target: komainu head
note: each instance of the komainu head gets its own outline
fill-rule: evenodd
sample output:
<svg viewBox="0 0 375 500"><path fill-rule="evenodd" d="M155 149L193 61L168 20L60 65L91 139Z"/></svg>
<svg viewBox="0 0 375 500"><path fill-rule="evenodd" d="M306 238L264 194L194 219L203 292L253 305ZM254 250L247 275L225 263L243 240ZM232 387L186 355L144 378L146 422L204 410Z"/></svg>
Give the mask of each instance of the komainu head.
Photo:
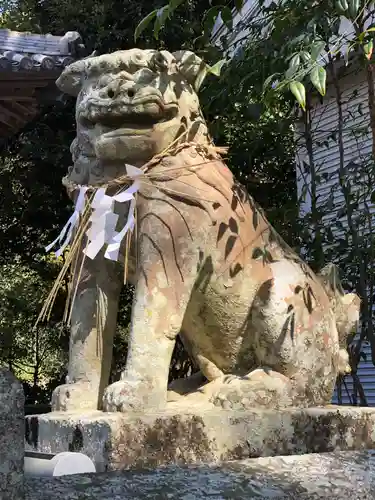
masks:
<svg viewBox="0 0 375 500"><path fill-rule="evenodd" d="M83 59L67 67L57 81L57 86L64 92L77 97L76 109L77 137L72 146L73 160L87 162L91 159L102 162L126 162L138 165L143 164L166 148L184 131L189 131L184 140L199 142L208 142L207 129L200 109L197 91L205 71L205 65L201 59L192 52L184 51L173 53L162 51L133 49Z"/></svg>

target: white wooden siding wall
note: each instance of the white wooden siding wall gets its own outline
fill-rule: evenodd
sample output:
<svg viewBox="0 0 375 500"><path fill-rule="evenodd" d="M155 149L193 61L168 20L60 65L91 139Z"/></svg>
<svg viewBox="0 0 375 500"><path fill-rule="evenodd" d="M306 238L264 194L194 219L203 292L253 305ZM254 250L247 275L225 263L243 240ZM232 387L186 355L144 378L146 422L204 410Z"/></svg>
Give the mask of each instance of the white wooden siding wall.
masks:
<svg viewBox="0 0 375 500"><path fill-rule="evenodd" d="M312 126L314 149L314 159L318 175L326 173L331 176L327 182L322 176L317 184L317 193L320 197L318 205L324 204L328 197L333 193L334 209L323 218L326 224L331 226L335 238L339 238L343 233L334 226L338 209L344 205L344 198L339 185L338 172L340 164L338 143L332 138L332 133L337 130L338 118L338 110L333 86L328 86L327 94L323 101L316 100L312 117ZM367 99L367 87L366 76L363 70L351 70L340 81L340 87L343 91L342 97L343 105L344 132L343 136L344 142L345 164L351 161L362 162L369 158L371 154L371 142L369 124L369 113ZM311 178L308 173L303 173L303 159L308 163L307 153L303 146L301 135L303 129L302 125L298 125L296 132L300 142L297 157L297 184L299 194L306 193L300 212L309 213L311 205L311 198L309 193ZM372 364L370 346L366 342L361 349L365 352L367 360L360 362L358 372L359 377L364 389L369 405L375 406L375 368ZM350 375L345 378L347 389L343 386L342 391L343 404L350 404L353 391L353 382ZM368 128L357 138L352 131L358 127ZM342 216L341 221L345 230L347 226L346 218ZM333 402L337 404L337 391L334 392ZM371 211L375 214L375 207L370 203ZM361 114L358 110L361 105ZM363 203L359 208L363 208Z"/></svg>
<svg viewBox="0 0 375 500"><path fill-rule="evenodd" d="M325 180L323 176L317 187L320 205L324 204L333 191L335 210L324 218L328 224L335 217L338 207L342 206L344 198L339 186L338 176L339 164L339 147L337 141L332 135L338 128L338 109L333 86L329 85L323 102L315 101L312 113L312 130L315 167L318 175L330 174L329 180ZM345 165L351 162L362 162L369 158L371 151L371 141L369 127L369 115L367 99L367 85L364 72L360 71L353 71L340 80L340 87L342 91L342 106L344 126L343 137L344 141ZM300 195L306 190L305 185L307 185L307 191L303 201L302 212L309 212L311 208L311 198L309 194L311 178L303 169L303 161L309 163L302 136L303 132L303 125L298 124L296 128L297 140L297 187ZM354 132L359 127L367 127L367 133L363 132L360 136L356 136ZM362 116L359 110L361 105Z"/></svg>
<svg viewBox="0 0 375 500"><path fill-rule="evenodd" d="M259 22L261 19L261 9L258 0L247 0L244 4L239 14L234 8L233 11L234 15L233 20L233 31L228 38L228 42L230 46L226 56L230 58L234 56L238 49L247 42L249 41L249 29L244 29L244 25L248 24L250 20L253 22ZM212 31L212 42L220 44L220 38L224 35L228 35L228 30L224 24L220 15L219 14ZM273 0L264 0L263 7L267 7Z"/></svg>

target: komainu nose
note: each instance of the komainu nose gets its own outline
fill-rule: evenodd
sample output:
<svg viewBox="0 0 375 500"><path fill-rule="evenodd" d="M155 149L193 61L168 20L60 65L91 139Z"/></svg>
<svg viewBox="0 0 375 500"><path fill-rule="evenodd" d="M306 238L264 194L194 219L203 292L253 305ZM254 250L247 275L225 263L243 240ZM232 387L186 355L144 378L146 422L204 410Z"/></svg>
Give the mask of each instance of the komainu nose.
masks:
<svg viewBox="0 0 375 500"><path fill-rule="evenodd" d="M131 86L117 85L116 88L114 86L110 86L107 90L107 94L108 98L112 99L118 97L119 95L126 96L130 99L134 98L136 94L136 90L134 86Z"/></svg>
<svg viewBox="0 0 375 500"><path fill-rule="evenodd" d="M135 92L136 93L134 88L128 88L126 92L129 98L133 98L135 96Z"/></svg>
<svg viewBox="0 0 375 500"><path fill-rule="evenodd" d="M108 97L111 99L115 97L115 91L111 88L109 88L107 92Z"/></svg>

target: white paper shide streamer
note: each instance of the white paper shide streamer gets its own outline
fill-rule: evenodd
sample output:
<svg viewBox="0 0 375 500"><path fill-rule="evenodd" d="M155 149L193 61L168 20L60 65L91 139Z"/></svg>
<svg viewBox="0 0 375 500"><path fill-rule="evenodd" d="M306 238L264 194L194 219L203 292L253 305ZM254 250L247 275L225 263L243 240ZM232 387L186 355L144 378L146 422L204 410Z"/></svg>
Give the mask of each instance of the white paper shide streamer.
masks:
<svg viewBox="0 0 375 500"><path fill-rule="evenodd" d="M122 240L128 232L133 230L135 223L135 207L136 201L134 196L140 186L140 177L143 173L142 170L131 165L126 165L127 176L133 179L132 185L125 190L111 197L105 193L106 188L99 188L96 192L91 204L92 212L89 220L91 224L86 234L88 239L88 244L84 252L87 257L94 259L103 247L107 245L104 257L110 260L117 261ZM86 186L79 186L79 191L75 207L74 212L62 230L60 234L51 244L46 247L48 253L55 245L60 244L60 248L55 253L56 257L60 256L71 241L74 229L78 226L80 218L85 208L85 196L86 192L89 188ZM127 220L121 231L117 232L116 227L118 220L118 216L114 211L114 206L115 202L123 203L130 202Z"/></svg>

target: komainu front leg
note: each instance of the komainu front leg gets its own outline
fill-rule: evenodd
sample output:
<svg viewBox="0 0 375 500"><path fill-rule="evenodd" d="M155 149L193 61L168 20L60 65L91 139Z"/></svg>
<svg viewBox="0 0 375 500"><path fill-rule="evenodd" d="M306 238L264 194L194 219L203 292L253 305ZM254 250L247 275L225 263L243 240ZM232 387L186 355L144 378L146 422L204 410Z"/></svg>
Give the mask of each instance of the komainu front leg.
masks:
<svg viewBox="0 0 375 500"><path fill-rule="evenodd" d="M183 212L175 210L169 201L164 206L159 194L155 201L150 193L138 195L142 201L137 206L137 245L138 253L135 283L135 293L132 308L132 315L126 366L120 380L106 388L103 399L103 408L107 411L120 411L154 409L162 408L166 405L168 378L171 359L177 336L182 328L183 321L197 274L198 256L197 244L192 244L191 235L194 231L183 223L185 219L180 220Z"/></svg>
<svg viewBox="0 0 375 500"><path fill-rule="evenodd" d="M119 295L122 283L121 268L114 262L108 260L99 255L93 262L90 258L85 258L79 277L79 281L73 306L71 319L69 359L67 383L56 388L52 396L52 410L57 411L99 409L104 388L108 385L112 357L113 339L116 327Z"/></svg>
<svg viewBox="0 0 375 500"><path fill-rule="evenodd" d="M104 411L119 411L153 409L163 408L167 400L167 384L171 358L177 336L180 330L189 295L185 290L174 290L170 293L171 289L161 290L149 290L143 277L140 277L137 287L132 312L132 317L128 356L125 370L121 375L121 379L108 387L105 392L103 400ZM172 297L178 293L179 301Z"/></svg>
<svg viewBox="0 0 375 500"><path fill-rule="evenodd" d="M150 260L142 267L138 277L133 304L128 356L125 370L121 375L121 380L107 387L103 399L103 408L107 411L119 411L153 409L163 408L167 400L167 389L169 369L176 338L180 331L192 288L194 279L193 273L185 270L183 283L174 273L174 269L165 269L159 258L159 262ZM148 248L148 256L152 255L152 249Z"/></svg>

